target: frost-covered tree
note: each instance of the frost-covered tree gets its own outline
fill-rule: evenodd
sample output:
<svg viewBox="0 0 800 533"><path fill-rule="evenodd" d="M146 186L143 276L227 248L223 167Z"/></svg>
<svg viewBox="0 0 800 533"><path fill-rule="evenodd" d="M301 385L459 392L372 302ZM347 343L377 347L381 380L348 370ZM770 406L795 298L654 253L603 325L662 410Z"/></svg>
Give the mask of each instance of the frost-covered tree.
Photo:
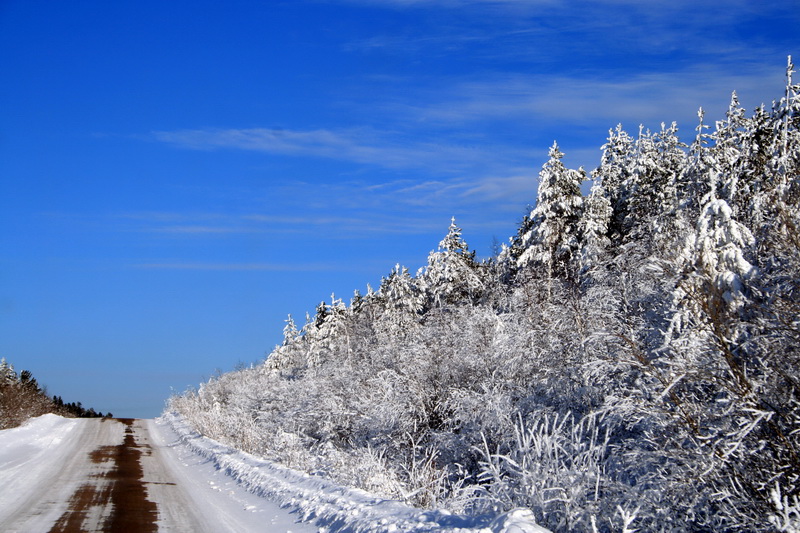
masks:
<svg viewBox="0 0 800 533"><path fill-rule="evenodd" d="M283 339L282 346L288 346L294 343L299 337L300 333L293 318L290 313L285 321L286 323L283 330Z"/></svg>
<svg viewBox="0 0 800 533"><path fill-rule="evenodd" d="M293 318L290 313L285 321L285 325L283 329L283 338L282 343L273 350L269 355L266 362L266 368L273 370L278 370L289 372L302 366L305 362L304 352L300 347L303 340L301 333L298 329Z"/></svg>
<svg viewBox="0 0 800 533"><path fill-rule="evenodd" d="M611 243L608 235L613 213L611 202L603 185L595 176L594 183L588 196L585 200L583 212L578 225L581 246L580 253L580 263L583 271L588 272L597 264L599 257Z"/></svg>
<svg viewBox="0 0 800 533"><path fill-rule="evenodd" d="M738 200L734 199L734 205L737 214L745 225L753 229L765 226L765 222L769 215L770 194L773 189L773 155L774 135L773 118L762 105L757 108L752 116L747 119L741 146L743 160L742 164L745 169L746 175L752 177L746 191L741 195Z"/></svg>
<svg viewBox="0 0 800 533"><path fill-rule="evenodd" d="M539 184L536 205L530 216L532 223L531 229L521 239L525 249L517 261L519 267L534 264L543 265L548 278L567 275L579 249L578 225L582 214L583 202L580 186L585 177L584 170L574 170L566 168L562 161L564 155L555 142L549 151L549 159L539 174Z"/></svg>
<svg viewBox="0 0 800 533"><path fill-rule="evenodd" d="M778 104L776 110L777 148L777 170L780 177L780 186L784 194L789 192L797 178L797 171L800 161L800 154L797 153L797 149L800 144L800 84L795 84L793 78L795 71L791 56L788 57L786 73L786 85L785 94Z"/></svg>
<svg viewBox="0 0 800 533"><path fill-rule="evenodd" d="M631 161L634 155L634 141L622 128L621 123L613 130L609 130L607 141L603 146L600 165L592 172L592 176L595 181L601 183L609 200L613 213L610 222L609 233L617 241L623 233L623 222L627 216L628 206L632 192L629 188L632 184L630 173L632 169Z"/></svg>
<svg viewBox="0 0 800 533"><path fill-rule="evenodd" d="M777 140L775 149L774 172L774 199L773 204L778 210L777 215L780 219L780 229L785 232L800 221L798 213L800 209L800 84L796 84L793 79L794 65L790 55L786 72L786 86L785 95L778 104L775 112L776 136Z"/></svg>
<svg viewBox="0 0 800 533"><path fill-rule="evenodd" d="M18 381L17 375L12 364L8 363L4 357L0 361L0 383L14 383Z"/></svg>
<svg viewBox="0 0 800 533"><path fill-rule="evenodd" d="M431 252L428 257L428 263L421 277L426 292L433 307L440 307L460 303L474 302L480 295L484 286L479 270L480 266L475 262L475 251L470 251L467 244L462 237L462 231L453 216L447 234L439 244L437 251Z"/></svg>
<svg viewBox="0 0 800 533"><path fill-rule="evenodd" d="M748 258L755 242L753 235L732 217L732 210L723 199L712 199L705 207L686 251L692 257L676 289L676 314L664 346L649 362L646 368L663 409L675 415L674 448L683 445L682 476L696 476L702 471L702 490L719 494L712 513L719 522L704 522L717 529L736 528L752 529L759 521L766 522L764 514L769 507L769 484L776 479L798 479L797 444L790 436L797 426L793 420L797 405L794 392L787 395L787 380L795 383L796 373L777 370L794 360L786 346L775 351L780 334L766 332L757 317L763 309L760 273ZM696 494L698 507L703 500ZM784 486L797 487L793 481ZM772 338L767 345L765 336Z"/></svg>
<svg viewBox="0 0 800 533"><path fill-rule="evenodd" d="M629 196L626 218L623 222L623 230L630 238L644 239L669 233L669 225L673 220L678 198L677 181L686 160L685 145L677 137L677 126L674 122L668 127L662 123L660 131L653 133L641 130L635 146L635 153L630 174L623 186Z"/></svg>
<svg viewBox="0 0 800 533"><path fill-rule="evenodd" d="M717 198L721 173L716 160L710 146L711 136L705 131L710 127L704 123L705 112L701 107L697 113L699 121L696 129L697 133L694 142L691 144L687 163L676 179L677 192L681 210L685 213L686 218L693 219L698 216L702 207L713 198Z"/></svg>
<svg viewBox="0 0 800 533"><path fill-rule="evenodd" d="M421 314L425 308L425 295L416 278L412 277L407 268L398 264L387 277L382 279L378 292L383 309L380 321L382 330L389 334L403 334L410 333L413 328L419 324Z"/></svg>
<svg viewBox="0 0 800 533"><path fill-rule="evenodd" d="M714 159L718 166L720 180L718 193L720 198L725 200L731 208L733 216L738 219L746 214L747 202L755 192L754 187L758 181L752 169L748 163L746 155L747 148L745 138L748 125L744 110L740 104L736 92L734 91L724 120L717 122L715 131L713 135L714 143L712 150Z"/></svg>
<svg viewBox="0 0 800 533"><path fill-rule="evenodd" d="M532 208L528 207L527 212L520 221L517 227L517 231L515 235L510 237L507 244L502 244L496 258L497 269L501 274L504 282L511 283L511 282L519 270L519 259L526 251L528 243L527 241L534 226L533 221L530 216Z"/></svg>
<svg viewBox="0 0 800 533"><path fill-rule="evenodd" d="M747 228L733 219L731 209L725 200L716 199L708 202L698 222L697 234L694 242L697 270L709 278L713 286L713 290L705 290L707 294L719 295L726 305L735 310L741 309L746 301L746 293L745 284L755 276L756 269L745 257L745 252L754 245L754 238Z"/></svg>

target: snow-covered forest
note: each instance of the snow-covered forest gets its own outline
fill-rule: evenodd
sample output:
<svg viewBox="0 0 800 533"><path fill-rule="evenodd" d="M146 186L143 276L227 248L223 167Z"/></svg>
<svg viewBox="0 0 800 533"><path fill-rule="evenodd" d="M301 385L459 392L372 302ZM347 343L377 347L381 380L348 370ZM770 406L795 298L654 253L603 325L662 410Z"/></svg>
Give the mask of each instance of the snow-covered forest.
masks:
<svg viewBox="0 0 800 533"><path fill-rule="evenodd" d="M531 508L540 524L556 531L686 531L797 531L800 521L800 85L793 83L790 59L784 96L747 114L733 93L725 118L707 125L701 109L695 134L680 140L676 124L629 133L618 127L610 131L596 170L566 169L556 143L541 170L535 206L497 256L479 262L454 221L425 266L415 273L398 264L373 290L320 304L301 326L287 319L283 341L261 365L221 375L171 400L169 405L204 435L247 451L387 497L464 514L482 514L519 507ZM584 197L580 184L591 179L591 192Z"/></svg>

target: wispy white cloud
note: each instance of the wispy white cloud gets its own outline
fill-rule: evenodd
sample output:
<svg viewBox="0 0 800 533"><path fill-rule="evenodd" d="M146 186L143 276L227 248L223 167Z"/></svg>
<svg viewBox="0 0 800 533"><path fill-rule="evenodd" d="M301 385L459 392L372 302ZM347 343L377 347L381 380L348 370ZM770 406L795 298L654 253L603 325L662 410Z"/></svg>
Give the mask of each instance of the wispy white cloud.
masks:
<svg viewBox="0 0 800 533"><path fill-rule="evenodd" d="M438 231L443 223L433 214L444 213L448 216L461 212L482 213L487 220L504 211L518 212L521 198L523 205L535 201L537 168L509 168L506 173L488 172L470 177L456 177L438 180L395 180L383 182L351 181L317 182L313 188L302 182L281 182L279 190L266 191L264 196L285 206L296 203L296 207L280 213L260 212L254 208L261 204L257 201L232 211L192 213L178 212L129 212L118 214L104 223L107 227L158 235L168 238L186 239L225 238L250 235L262 235L265 239L277 236L302 235L315 238L349 239L381 234L390 235L424 234Z"/></svg>
<svg viewBox="0 0 800 533"><path fill-rule="evenodd" d="M339 269L341 265L317 263L220 263L186 262L165 262L163 263L140 263L132 265L134 268L152 270L192 270L215 271L327 271Z"/></svg>
<svg viewBox="0 0 800 533"><path fill-rule="evenodd" d="M328 175L322 164L317 176L304 175L305 183L284 179L277 194L308 216L295 218L246 215L226 220L173 220L151 225L151 230L166 234L208 236L242 233L317 232L331 226L343 229L337 236L384 232L428 231L424 210L479 208L495 212L505 204L516 211L521 203L535 202L536 177L554 136L574 134L572 139L555 139L565 148L567 165L592 167L598 163L605 131L620 122L633 134L640 123L655 129L660 122L677 121L685 137L691 136L698 106L706 107L708 120L720 118L734 89L748 109L781 94L783 60L776 54L774 67L760 56L761 50L742 51L741 44L728 40L711 42L704 17L685 18L686 0L665 6L632 0L609 0L580 3L585 12L564 1L487 0L351 0L358 3L399 8L469 6L524 12L519 21L506 24L462 24L460 19L437 28L428 21L425 31L376 35L350 45L355 49L395 50L406 55L428 47L448 54L481 40L496 40L501 46L472 47L478 55L507 54L502 59L475 70L452 69L453 75L436 73L436 77L396 70L392 79L380 79L381 72L366 72L353 91L342 88L337 107L351 111L333 128L310 128L300 123L284 129L257 128L210 128L152 132L151 138L180 148L202 150L242 150L274 155L346 161L365 168ZM710 53L668 63L670 70L659 70L658 63L629 65L623 72L607 61L586 60L581 66L545 63L565 60L546 57L548 49L530 45L562 33L579 37L578 44L559 36L557 46L584 47L589 55L602 56L607 45L616 47L616 54L636 40L637 51L668 53L676 46L686 47L689 40ZM752 9L744 1L734 0L729 10L715 19L717 24L733 24L734 15ZM330 217L334 209L352 210L365 216ZM621 17L595 16L600 9L618 10ZM354 175L363 176L377 169L370 178L382 182L351 180ZM395 214L405 209L401 224L381 212ZM631 21L625 32L614 34ZM519 62L507 61L519 53Z"/></svg>
<svg viewBox="0 0 800 533"><path fill-rule="evenodd" d="M462 145L452 142L415 141L405 135L395 132L378 132L366 128L346 130L303 130L247 128L243 129L192 129L172 131L156 131L151 134L155 140L189 149L208 150L221 148L245 150L292 156L308 156L343 160L389 168L425 168L441 172L456 172L472 164L483 164L487 159L488 149L469 145Z"/></svg>
<svg viewBox="0 0 800 533"><path fill-rule="evenodd" d="M256 229L239 226L219 226L197 225L166 225L152 229L155 231L164 233L179 234L208 235L213 235L239 233L250 233L257 232Z"/></svg>
<svg viewBox="0 0 800 533"><path fill-rule="evenodd" d="M363 154L364 150L355 143L352 134L334 132L326 130L297 131L281 129L249 128L251 129L194 129L174 131L153 131L153 137L160 141L174 144L193 149L232 148L287 154L315 154L331 157L344 151L352 157L355 153ZM364 159L364 154L357 156Z"/></svg>
<svg viewBox="0 0 800 533"><path fill-rule="evenodd" d="M345 239L373 234L401 234L424 233L438 227L421 214L408 212L406 217L401 218L373 210L362 210L361 216L334 216L315 213L313 207L304 209L299 215L274 215L255 213L240 214L225 212L198 215L162 212L124 213L111 217L120 220L136 220L135 226L126 225L125 230L179 237L195 238L255 234L270 235L303 234L330 238ZM329 201L337 202L340 197L357 197L360 193L355 183L322 192ZM106 227L114 227L114 222L105 221ZM214 219L213 224L209 223L209 219Z"/></svg>
<svg viewBox="0 0 800 533"><path fill-rule="evenodd" d="M298 199L304 212L327 213L332 206L370 211L369 218L332 219L328 216L313 216L291 221L273 219L165 221L152 227L155 232L201 236L232 233L300 232L329 225L348 229L344 234L362 234L375 231L413 231L413 225L391 226L390 222L376 224L372 214L384 209L412 208L416 210L509 203L516 211L521 198L527 203L535 201L536 177L552 140L538 138L557 127L593 128L598 132L589 146L569 145L569 140L556 139L563 147L568 144L566 164L576 167L583 164L589 171L598 163L605 131L620 122L633 134L640 123L654 129L660 122L677 120L685 136L690 136L700 105L709 110L708 119L721 118L732 90L737 90L744 105L751 108L780 92L783 70L758 64L731 73L712 65L698 65L675 72L648 73L612 80L596 72L577 77L507 74L479 80L451 80L448 87L376 109L386 125L386 131L364 128L303 130L299 129L194 129L154 132L153 137L158 141L193 150L233 149L300 157L336 159L379 168L425 170L422 176L381 181L351 181L319 176L312 187L303 182L281 181L280 197ZM465 143L463 131L519 131L523 122L531 124L531 137L509 138L504 145L495 138L492 145L479 146L480 137ZM439 134L437 142L426 140Z"/></svg>
<svg viewBox="0 0 800 533"><path fill-rule="evenodd" d="M415 105L398 104L397 112L429 122L454 123L489 121L519 121L522 117L533 121L562 122L586 125L601 122L612 126L621 121L634 128L639 124L651 125L655 122L679 120L694 116L698 107L725 110L732 91L736 90L742 102L753 108L779 93L782 83L781 67L759 64L744 67L745 71L729 72L712 65L699 65L680 71L633 75L622 79L610 79L597 72L572 77L510 74L500 75L492 79L456 83L437 100Z"/></svg>
<svg viewBox="0 0 800 533"><path fill-rule="evenodd" d="M560 4L563 0L342 0L343 3L349 3L367 5L391 7L458 7L462 8L472 5L479 5L498 6L530 8L534 6L550 6Z"/></svg>
<svg viewBox="0 0 800 533"><path fill-rule="evenodd" d="M500 46L479 46L470 49L470 59L493 57L537 63L556 60L560 70L569 69L570 63L589 57L604 63L603 56L609 53L619 56L635 56L643 53L657 55L688 51L690 55L726 58L726 46L737 39L724 38L728 34L740 35L747 23L755 24L762 17L799 19L798 12L791 2L766 4L740 0L712 0L700 3L689 0L675 0L668 3L632 0L341 0L348 3L422 12L433 18L430 11L440 9L451 11L446 18L435 19L440 23L426 26L422 32L384 33L351 43L347 49L367 52L379 50L402 54L418 54L440 55L479 42L485 43L494 42ZM739 47L736 57L758 58L760 54L750 41L747 47Z"/></svg>
<svg viewBox="0 0 800 533"><path fill-rule="evenodd" d="M510 199L529 198L532 204L536 185L535 177L537 173L532 169L521 169L519 173L507 176L489 176L482 179L473 181L465 186L462 194L467 199L479 199L483 201L495 202Z"/></svg>

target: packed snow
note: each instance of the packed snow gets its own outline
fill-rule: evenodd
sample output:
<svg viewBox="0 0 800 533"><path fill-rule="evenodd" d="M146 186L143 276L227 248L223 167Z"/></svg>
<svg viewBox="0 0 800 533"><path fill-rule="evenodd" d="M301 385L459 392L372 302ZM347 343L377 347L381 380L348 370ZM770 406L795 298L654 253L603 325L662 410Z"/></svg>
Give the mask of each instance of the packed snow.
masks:
<svg viewBox="0 0 800 533"><path fill-rule="evenodd" d="M0 431L0 526L5 526L17 510L29 507L31 503L50 481L53 473L61 469L67 460L74 452L80 432L75 430L79 423L77 419L67 419L51 414L47 414L31 420L23 426ZM71 494L71 488L67 487L63 492L66 500ZM53 521L58 516L54 512Z"/></svg>

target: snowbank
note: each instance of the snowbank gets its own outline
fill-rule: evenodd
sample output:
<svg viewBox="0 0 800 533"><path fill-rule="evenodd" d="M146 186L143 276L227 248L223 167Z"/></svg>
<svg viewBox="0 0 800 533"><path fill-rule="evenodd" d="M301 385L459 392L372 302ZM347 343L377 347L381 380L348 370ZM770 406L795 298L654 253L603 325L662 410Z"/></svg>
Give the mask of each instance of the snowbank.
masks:
<svg viewBox="0 0 800 533"><path fill-rule="evenodd" d="M76 419L69 419L53 414L45 414L28 420L22 426L0 430L0 484L4 484L9 478L24 475L30 478L29 468L37 464L48 463L47 459L54 456L63 440L70 435L77 424Z"/></svg>
<svg viewBox="0 0 800 533"><path fill-rule="evenodd" d="M399 502L378 498L364 491L339 486L325 479L295 471L224 445L198 434L176 413L166 413L163 418L173 429L188 448L212 462L217 467L252 492L277 502L281 505L295 510L303 520L312 521L325 532L356 533L374 532L379 533L473 532L478 533L549 533L536 524L530 511L519 509L494 517L467 517L454 515L444 510L426 511L410 507Z"/></svg>
<svg viewBox="0 0 800 533"><path fill-rule="evenodd" d="M76 431L78 424L77 419L67 419L51 413L29 419L23 426L0 430L0 524L4 523L15 511L27 505L31 496L42 490L42 485L52 478L51 473L59 471L78 450L80 431Z"/></svg>

